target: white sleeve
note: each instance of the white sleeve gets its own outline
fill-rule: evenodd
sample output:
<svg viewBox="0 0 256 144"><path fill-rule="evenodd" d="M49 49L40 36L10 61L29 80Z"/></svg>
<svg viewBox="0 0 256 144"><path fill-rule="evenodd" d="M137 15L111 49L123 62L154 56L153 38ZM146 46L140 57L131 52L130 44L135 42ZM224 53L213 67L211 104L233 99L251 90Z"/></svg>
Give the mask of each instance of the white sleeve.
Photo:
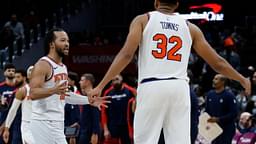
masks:
<svg viewBox="0 0 256 144"><path fill-rule="evenodd" d="M66 94L69 96L65 96L65 99L66 103L71 104L75 104L84 105L89 104L89 101L87 96L83 96L79 94L77 94L73 92L67 92Z"/></svg>
<svg viewBox="0 0 256 144"><path fill-rule="evenodd" d="M8 113L7 117L5 121L5 127L11 128L10 127L16 115L17 111L19 107L22 102L22 101L16 98L15 98Z"/></svg>

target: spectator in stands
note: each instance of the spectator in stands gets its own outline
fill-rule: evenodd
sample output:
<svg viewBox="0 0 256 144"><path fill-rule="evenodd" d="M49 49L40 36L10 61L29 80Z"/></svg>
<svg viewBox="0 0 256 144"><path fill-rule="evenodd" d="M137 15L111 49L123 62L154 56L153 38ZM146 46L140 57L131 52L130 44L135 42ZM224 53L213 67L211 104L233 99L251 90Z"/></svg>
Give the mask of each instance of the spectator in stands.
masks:
<svg viewBox="0 0 256 144"><path fill-rule="evenodd" d="M253 121L253 117L251 113L247 112L242 112L244 113L241 113L238 124L237 125L237 129L239 133L243 134L249 132L256 132L256 127L254 125Z"/></svg>
<svg viewBox="0 0 256 144"><path fill-rule="evenodd" d="M79 128L80 126L79 127L80 116L80 112L79 105L70 104L66 104L65 107L65 127L69 127L73 128L74 127ZM69 90L76 93L80 93L79 92L75 84L77 83L78 79L78 74L74 72L69 72L68 74L68 78ZM67 138L68 143L71 144L75 144L77 143L77 139L74 135L74 137Z"/></svg>
<svg viewBox="0 0 256 144"><path fill-rule="evenodd" d="M107 109L102 108L102 121L104 136L104 144L118 144L120 140L122 144L131 144L130 138L129 137L127 119L127 112L128 104L129 100L135 96L136 96L136 89L135 89L130 86L129 86L123 82L123 78L121 75L117 75L112 79L112 83L111 87L107 89L104 93L104 96L111 96L112 98L110 105L109 103Z"/></svg>
<svg viewBox="0 0 256 144"><path fill-rule="evenodd" d="M40 31L41 30L37 28L37 27L40 22L39 23L39 18L36 14L34 10L30 10L30 12L24 16L23 20L24 24L24 28L25 40L27 50L29 48L29 44L32 42L37 42L39 35Z"/></svg>
<svg viewBox="0 0 256 144"><path fill-rule="evenodd" d="M80 131L79 144L97 144L99 143L100 127L100 112L97 108L90 105L83 105L81 110L80 127ZM87 96L87 94L91 89L92 91L93 87L95 80L95 79L93 75L94 74L86 73L82 75L79 84L80 82L81 93L82 95Z"/></svg>
<svg viewBox="0 0 256 144"><path fill-rule="evenodd" d="M202 89L202 85L201 87L200 85L194 89L195 92L198 97L198 103L199 109L200 111L204 111L205 109L205 107L206 99Z"/></svg>
<svg viewBox="0 0 256 144"><path fill-rule="evenodd" d="M39 19L34 10L30 10L30 12L26 15L24 17L24 25L25 29L29 30L32 29L32 30L36 30L37 24L39 24Z"/></svg>
<svg viewBox="0 0 256 144"><path fill-rule="evenodd" d="M232 93L225 89L226 84L228 79L224 76L221 74L216 74L213 80L213 87L214 89L209 91L207 94L206 107L206 112L211 116L208 120L208 122L213 123L218 123L223 130L223 133L216 138L212 143L213 144L231 144L232 139L235 133L235 129L236 129L235 125L235 121L237 117L238 111L235 97Z"/></svg>
<svg viewBox="0 0 256 144"><path fill-rule="evenodd" d="M251 65L247 67L248 73L250 77L252 76L255 70L254 66Z"/></svg>
<svg viewBox="0 0 256 144"><path fill-rule="evenodd" d="M94 46L103 46L103 42L101 36L97 35L96 35L94 39L94 43L93 41Z"/></svg>
<svg viewBox="0 0 256 144"><path fill-rule="evenodd" d="M236 50L236 45L232 37L230 36L224 39L224 49L221 53L220 51L220 55L224 58L238 71L240 71L240 56L238 54L235 50Z"/></svg>
<svg viewBox="0 0 256 144"><path fill-rule="evenodd" d="M246 111L254 115L256 114L256 71L254 72L253 73L253 74L251 78L252 90L252 95L250 96L246 106L245 112Z"/></svg>
<svg viewBox="0 0 256 144"><path fill-rule="evenodd" d="M254 98L256 98L254 95L253 97L249 97L249 99L245 108L245 111L253 114L256 114L256 107L255 103L256 99Z"/></svg>
<svg viewBox="0 0 256 144"><path fill-rule="evenodd" d="M10 61L11 60L13 53L13 43L15 36L14 38L14 33L10 27L11 26L7 26L3 27L3 28L0 33L0 59L1 64L5 61L7 56L7 52L5 48L8 47L8 53L9 51L8 55Z"/></svg>
<svg viewBox="0 0 256 144"><path fill-rule="evenodd" d="M212 82L211 81L214 77L216 74L216 72L206 63L205 62L202 70L201 80L202 86L201 84L202 88L202 92L205 93L207 93L210 89L211 91L212 86Z"/></svg>
<svg viewBox="0 0 256 144"><path fill-rule="evenodd" d="M20 55L21 55L21 51L24 43L23 44L25 36L24 35L24 30L23 23L19 21L18 22L17 16L16 14L12 14L11 17L10 21L6 22L5 27L8 26L12 29L14 33L15 39L17 42L17 54Z"/></svg>
<svg viewBox="0 0 256 144"><path fill-rule="evenodd" d="M252 95L256 95L256 72L255 70L252 76Z"/></svg>
<svg viewBox="0 0 256 144"><path fill-rule="evenodd" d="M240 113L246 110L246 107L248 103L248 98L245 94L245 91L243 90L239 92L236 96L237 104L239 113Z"/></svg>

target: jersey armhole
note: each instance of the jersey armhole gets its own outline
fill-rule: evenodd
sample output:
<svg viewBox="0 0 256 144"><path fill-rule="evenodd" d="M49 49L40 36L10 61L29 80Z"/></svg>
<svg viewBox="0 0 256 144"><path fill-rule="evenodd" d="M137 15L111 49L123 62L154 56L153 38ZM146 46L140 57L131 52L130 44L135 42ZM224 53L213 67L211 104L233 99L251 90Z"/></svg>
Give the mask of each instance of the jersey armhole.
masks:
<svg viewBox="0 0 256 144"><path fill-rule="evenodd" d="M51 74L47 77L45 77L45 82L49 81L53 76L53 68L52 64L48 61L44 59L41 59L41 61L45 61L46 62L50 65L51 69Z"/></svg>
<svg viewBox="0 0 256 144"><path fill-rule="evenodd" d="M142 24L143 30L143 35L144 33L144 32L147 28L149 21L151 17L150 12L148 12L143 15L146 15L147 19L147 21L143 26Z"/></svg>
<svg viewBox="0 0 256 144"><path fill-rule="evenodd" d="M185 22L188 28L188 33L189 31L190 38L192 42L191 44L193 48L193 37L191 31L190 24L189 20L185 20Z"/></svg>
<svg viewBox="0 0 256 144"><path fill-rule="evenodd" d="M148 12L146 14L149 22L150 19L150 13Z"/></svg>

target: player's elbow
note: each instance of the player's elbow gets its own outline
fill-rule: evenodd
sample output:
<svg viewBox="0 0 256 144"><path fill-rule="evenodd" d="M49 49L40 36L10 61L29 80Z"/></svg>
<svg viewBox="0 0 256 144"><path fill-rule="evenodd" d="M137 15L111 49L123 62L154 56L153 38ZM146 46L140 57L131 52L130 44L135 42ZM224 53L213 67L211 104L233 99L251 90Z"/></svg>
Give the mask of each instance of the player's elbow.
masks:
<svg viewBox="0 0 256 144"><path fill-rule="evenodd" d="M35 89L32 89L31 87L30 92L30 96L31 100L36 100L37 99Z"/></svg>
<svg viewBox="0 0 256 144"><path fill-rule="evenodd" d="M34 94L30 93L30 96L31 100L36 100L36 96L35 98Z"/></svg>

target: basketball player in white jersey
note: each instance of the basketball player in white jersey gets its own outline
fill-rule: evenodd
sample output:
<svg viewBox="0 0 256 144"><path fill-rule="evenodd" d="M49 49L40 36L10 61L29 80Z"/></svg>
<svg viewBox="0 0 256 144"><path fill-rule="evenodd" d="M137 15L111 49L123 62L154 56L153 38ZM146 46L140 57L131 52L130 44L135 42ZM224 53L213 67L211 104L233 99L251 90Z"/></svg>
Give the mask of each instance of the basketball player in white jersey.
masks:
<svg viewBox="0 0 256 144"><path fill-rule="evenodd" d="M76 104L89 104L88 97L84 96L78 96L71 92L67 92L68 88L68 77L67 70L66 66L62 62L62 58L68 55L69 51L69 38L66 32L62 29L54 28L47 33L45 37L45 46L47 55L38 60L38 62L36 63L32 72L30 84L31 89L30 91L32 102L31 129L32 134L34 138L36 144L67 144L66 139L64 133L64 109L65 103ZM105 103L106 102L104 98L99 98L90 103L94 106L98 107L102 106L106 106Z"/></svg>
<svg viewBox="0 0 256 144"><path fill-rule="evenodd" d="M134 54L139 46L138 70L138 88L137 103L134 122L134 144L157 144L162 127L164 131L165 143L170 144L190 144L190 105L189 88L187 72L188 61L191 47L193 47L197 54L203 58L215 71L241 83L248 95L250 92L250 81L233 69L230 64L216 53L206 40L200 29L195 25L173 13L178 6L178 0L155 0L155 6L156 10L148 13L137 16L131 23L129 33L123 47L116 57L103 79L88 96L99 96L102 90L105 86L113 77L121 72L129 63L133 58Z"/></svg>
<svg viewBox="0 0 256 144"><path fill-rule="evenodd" d="M29 96L30 87L29 86L26 82L26 79L24 79L24 86L23 86L19 89L17 91L15 95L15 98L9 111L5 122L5 127L3 135L3 138L6 144L9 140L9 129L16 115L18 109L20 105L22 105L21 110L22 108L22 118L21 127L22 143L25 144L30 144L34 142L33 139L32 135L30 131L29 127L31 112L31 100ZM30 66L27 70L27 78L30 79L31 72L33 68L33 66Z"/></svg>

